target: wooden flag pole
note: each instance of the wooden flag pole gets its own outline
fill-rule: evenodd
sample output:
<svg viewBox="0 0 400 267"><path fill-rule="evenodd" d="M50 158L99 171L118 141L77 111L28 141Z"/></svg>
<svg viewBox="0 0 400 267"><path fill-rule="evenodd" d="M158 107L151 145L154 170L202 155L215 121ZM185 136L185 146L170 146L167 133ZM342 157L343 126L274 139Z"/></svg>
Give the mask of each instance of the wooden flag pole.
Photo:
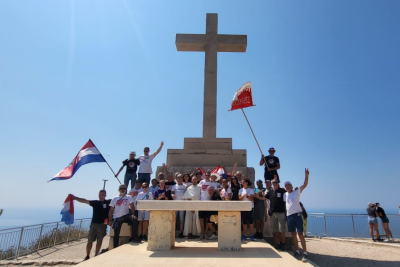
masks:
<svg viewBox="0 0 400 267"><path fill-rule="evenodd" d="M263 153L259 144L255 135L251 126L243 109L242 107L241 109L246 120L249 126L254 138L261 153L263 156ZM268 171L270 171L269 167L266 161L265 157L263 157L263 159Z"/></svg>

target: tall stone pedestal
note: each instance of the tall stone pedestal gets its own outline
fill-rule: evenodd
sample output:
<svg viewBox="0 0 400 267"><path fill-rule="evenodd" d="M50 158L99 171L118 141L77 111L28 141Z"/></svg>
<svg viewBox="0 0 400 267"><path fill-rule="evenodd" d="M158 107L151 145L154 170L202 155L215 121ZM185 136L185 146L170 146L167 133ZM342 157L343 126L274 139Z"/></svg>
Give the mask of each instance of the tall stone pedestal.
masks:
<svg viewBox="0 0 400 267"><path fill-rule="evenodd" d="M184 138L184 149L168 149L167 154L167 162L168 170L173 172L188 173L192 173L194 167L200 167L205 171L208 169L213 169L217 166L223 165L229 173L231 172L234 164L237 163L237 171L241 171L246 179L247 178L253 181L255 180L255 173L254 168L247 168L247 154L245 149L232 149L232 138ZM157 174L162 171L163 171L160 165L157 169Z"/></svg>
<svg viewBox="0 0 400 267"><path fill-rule="evenodd" d="M169 211L150 210L149 224L148 231L148 241L147 250L154 251L159 251L170 250L174 247L175 243L175 229L176 217L175 210Z"/></svg>

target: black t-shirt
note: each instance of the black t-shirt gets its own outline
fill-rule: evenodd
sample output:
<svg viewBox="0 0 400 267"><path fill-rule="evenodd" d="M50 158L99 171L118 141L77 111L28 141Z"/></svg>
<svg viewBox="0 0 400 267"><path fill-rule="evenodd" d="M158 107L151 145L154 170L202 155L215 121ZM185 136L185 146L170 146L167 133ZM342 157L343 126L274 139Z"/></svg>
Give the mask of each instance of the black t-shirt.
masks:
<svg viewBox="0 0 400 267"><path fill-rule="evenodd" d="M124 166L128 167L126 169L126 173L136 173L137 169L138 168L136 167L140 165L140 163L139 159L135 159L129 160L127 159L123 161L123 166Z"/></svg>
<svg viewBox="0 0 400 267"><path fill-rule="evenodd" d="M165 187L167 190L171 190L174 184L175 186L176 182L175 181L171 181L171 182L166 181L165 183Z"/></svg>
<svg viewBox="0 0 400 267"><path fill-rule="evenodd" d="M376 217L375 211L376 213L376 208L373 208L369 207L366 209L367 211L368 216L372 217Z"/></svg>
<svg viewBox="0 0 400 267"><path fill-rule="evenodd" d="M265 157L265 159L267 163L269 168L273 168L277 167L277 164L280 163L278 157L272 156L272 157L268 155L268 156ZM275 170L271 171L271 173L278 173L276 172L278 171ZM268 172L268 170L266 166L265 167L265 171Z"/></svg>
<svg viewBox="0 0 400 267"><path fill-rule="evenodd" d="M283 196L286 191L285 189L281 188L280 188L276 190L276 191L272 189L267 193L266 198L270 200L270 210L274 212L285 212L286 210L285 202L283 200Z"/></svg>
<svg viewBox="0 0 400 267"><path fill-rule="evenodd" d="M378 207L376 211L377 211L378 215L381 213L383 215L379 217L386 217L386 215L384 209L380 207Z"/></svg>
<svg viewBox="0 0 400 267"><path fill-rule="evenodd" d="M232 200L239 200L239 196L238 194L241 187L238 183L238 185L234 185L232 181L231 184L232 196Z"/></svg>
<svg viewBox="0 0 400 267"><path fill-rule="evenodd" d="M91 223L103 224L105 219L108 218L109 209L110 209L109 205L111 201L111 199L107 200L101 201L98 200L95 200L89 201L89 205L92 206L93 210L93 214Z"/></svg>
<svg viewBox="0 0 400 267"><path fill-rule="evenodd" d="M218 193L214 192L213 197L212 195L211 200L222 200L222 199L220 195Z"/></svg>

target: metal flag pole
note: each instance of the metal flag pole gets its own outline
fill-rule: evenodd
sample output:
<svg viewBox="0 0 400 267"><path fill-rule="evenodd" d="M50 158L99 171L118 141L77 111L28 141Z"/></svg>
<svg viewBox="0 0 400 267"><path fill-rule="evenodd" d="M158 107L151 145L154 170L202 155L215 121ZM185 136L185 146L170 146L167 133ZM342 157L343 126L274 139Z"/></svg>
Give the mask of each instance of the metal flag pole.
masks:
<svg viewBox="0 0 400 267"><path fill-rule="evenodd" d="M109 181L104 179L103 179L104 183L103 188L104 191L105 189L106 182Z"/></svg>
<svg viewBox="0 0 400 267"><path fill-rule="evenodd" d="M241 109L246 120L249 126L255 140L260 151L262 155L264 155L259 144L255 135L251 126L243 109L242 107ZM266 161L265 157L263 157L263 159L268 171L270 171L269 167Z"/></svg>
<svg viewBox="0 0 400 267"><path fill-rule="evenodd" d="M121 181L120 181L111 167L108 163L103 156L100 151L99 151L104 160L114 175L114 176L118 181L121 185ZM99 150L95 144L93 143L94 142L90 140L92 139L88 139L95 145L94 146Z"/></svg>

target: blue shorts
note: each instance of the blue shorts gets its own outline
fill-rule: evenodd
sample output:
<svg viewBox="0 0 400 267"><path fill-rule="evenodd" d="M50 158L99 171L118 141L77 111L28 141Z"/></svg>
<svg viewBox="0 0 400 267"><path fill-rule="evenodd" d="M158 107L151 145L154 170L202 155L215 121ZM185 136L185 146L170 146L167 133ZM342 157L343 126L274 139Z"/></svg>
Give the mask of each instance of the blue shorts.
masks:
<svg viewBox="0 0 400 267"><path fill-rule="evenodd" d="M287 218L288 232L295 232L297 229L297 233L303 233L303 226L302 213L300 212L301 213L296 213L289 216Z"/></svg>
<svg viewBox="0 0 400 267"><path fill-rule="evenodd" d="M378 224L378 221L376 217L368 217L368 224Z"/></svg>
<svg viewBox="0 0 400 267"><path fill-rule="evenodd" d="M381 217L382 224L383 223L389 223L389 221L388 217L384 216L385 217Z"/></svg>

